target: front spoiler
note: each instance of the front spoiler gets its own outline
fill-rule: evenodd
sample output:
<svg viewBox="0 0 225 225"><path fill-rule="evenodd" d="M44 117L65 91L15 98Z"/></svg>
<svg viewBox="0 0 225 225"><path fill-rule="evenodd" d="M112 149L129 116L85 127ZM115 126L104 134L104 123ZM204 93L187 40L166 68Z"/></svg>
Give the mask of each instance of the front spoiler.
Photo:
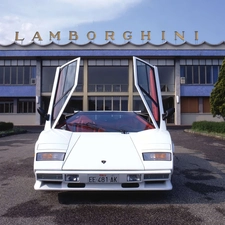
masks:
<svg viewBox="0 0 225 225"><path fill-rule="evenodd" d="M44 184L40 181L36 181L34 187L35 190L52 191L165 191L172 190L172 184L170 180L165 180L167 181L157 182L153 182L146 184L144 183L146 182L139 183L139 187L132 187L127 188L121 187L121 184L86 184L85 187L79 188L78 187L74 188L68 188L67 183L49 184Z"/></svg>

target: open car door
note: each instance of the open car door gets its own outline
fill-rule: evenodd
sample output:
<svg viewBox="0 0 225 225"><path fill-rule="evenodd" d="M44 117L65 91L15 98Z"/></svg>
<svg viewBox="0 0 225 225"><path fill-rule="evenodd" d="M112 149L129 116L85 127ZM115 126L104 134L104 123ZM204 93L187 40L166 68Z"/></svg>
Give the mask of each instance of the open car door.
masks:
<svg viewBox="0 0 225 225"><path fill-rule="evenodd" d="M54 81L53 86L50 102L48 112L49 117L49 121L47 121L45 129L51 128L55 128L61 117L64 110L70 99L70 98L74 91L77 85L78 81L79 70L80 64L80 58L77 58L73 60L61 66L62 67L57 67Z"/></svg>
<svg viewBox="0 0 225 225"><path fill-rule="evenodd" d="M133 57L134 76L134 80L135 86L145 106L151 120L151 121L157 129L158 128L165 122L163 121L162 123L162 117L163 109L161 93L157 67L153 66L150 64L136 57Z"/></svg>

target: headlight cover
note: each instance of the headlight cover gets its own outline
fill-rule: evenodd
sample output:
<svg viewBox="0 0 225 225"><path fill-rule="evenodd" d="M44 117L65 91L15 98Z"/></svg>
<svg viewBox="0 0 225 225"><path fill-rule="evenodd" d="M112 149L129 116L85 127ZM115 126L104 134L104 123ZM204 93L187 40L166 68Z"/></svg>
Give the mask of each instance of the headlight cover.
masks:
<svg viewBox="0 0 225 225"><path fill-rule="evenodd" d="M59 152L44 152L40 153L37 153L36 156L36 161L63 161L65 156L65 153Z"/></svg>
<svg viewBox="0 0 225 225"><path fill-rule="evenodd" d="M144 152L146 153L142 153L143 159L145 161L171 161L171 153L159 152Z"/></svg>

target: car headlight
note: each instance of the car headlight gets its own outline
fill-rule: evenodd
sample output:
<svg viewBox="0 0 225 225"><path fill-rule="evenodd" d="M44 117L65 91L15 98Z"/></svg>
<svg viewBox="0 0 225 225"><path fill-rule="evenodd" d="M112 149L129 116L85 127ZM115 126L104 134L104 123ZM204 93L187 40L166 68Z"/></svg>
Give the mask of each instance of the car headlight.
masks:
<svg viewBox="0 0 225 225"><path fill-rule="evenodd" d="M57 152L44 152L40 153L37 153L36 157L36 161L63 161L65 156L65 153Z"/></svg>
<svg viewBox="0 0 225 225"><path fill-rule="evenodd" d="M144 152L146 153L142 153L143 159L145 161L171 161L171 153L159 152Z"/></svg>

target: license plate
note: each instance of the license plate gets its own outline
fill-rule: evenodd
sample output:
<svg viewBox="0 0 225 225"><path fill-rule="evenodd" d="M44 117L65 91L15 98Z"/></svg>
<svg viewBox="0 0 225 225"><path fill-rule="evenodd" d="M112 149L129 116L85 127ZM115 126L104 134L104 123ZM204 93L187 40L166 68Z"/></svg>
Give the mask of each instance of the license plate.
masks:
<svg viewBox="0 0 225 225"><path fill-rule="evenodd" d="M93 175L88 175L88 182L91 183L118 183L118 175L102 174L97 175L95 174L91 174Z"/></svg>

